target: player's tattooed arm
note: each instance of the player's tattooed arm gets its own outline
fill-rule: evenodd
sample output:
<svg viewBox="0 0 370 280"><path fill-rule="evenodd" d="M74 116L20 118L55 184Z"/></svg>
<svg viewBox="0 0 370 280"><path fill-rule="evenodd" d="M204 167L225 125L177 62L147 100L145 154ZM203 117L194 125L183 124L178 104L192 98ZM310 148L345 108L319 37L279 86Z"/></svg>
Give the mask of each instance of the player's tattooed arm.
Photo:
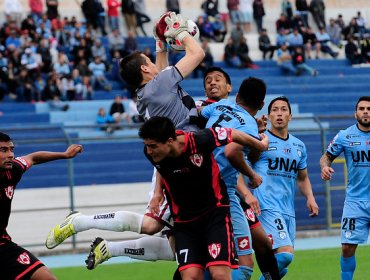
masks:
<svg viewBox="0 0 370 280"><path fill-rule="evenodd" d="M332 163L336 157L333 155L327 152L325 152L321 158L320 161L321 174L321 178L324 180L330 180L332 177L333 172L334 174L334 170L331 166Z"/></svg>

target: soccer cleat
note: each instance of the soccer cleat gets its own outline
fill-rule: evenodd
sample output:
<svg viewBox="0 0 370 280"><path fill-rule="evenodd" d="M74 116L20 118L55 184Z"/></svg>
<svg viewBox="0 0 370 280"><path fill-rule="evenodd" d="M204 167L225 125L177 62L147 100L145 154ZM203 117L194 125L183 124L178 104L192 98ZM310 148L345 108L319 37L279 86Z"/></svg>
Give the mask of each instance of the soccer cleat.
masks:
<svg viewBox="0 0 370 280"><path fill-rule="evenodd" d="M73 211L68 215L62 223L55 226L49 233L46 240L45 244L48 249L52 249L56 247L60 244L65 240L76 233L73 226L72 222L76 216L81 215L81 213L77 211Z"/></svg>
<svg viewBox="0 0 370 280"><path fill-rule="evenodd" d="M86 260L85 261L87 269L91 270L95 268L100 264L106 261L111 258L111 254L110 254L107 241L99 237L97 237L93 242L91 245L91 249L89 254Z"/></svg>

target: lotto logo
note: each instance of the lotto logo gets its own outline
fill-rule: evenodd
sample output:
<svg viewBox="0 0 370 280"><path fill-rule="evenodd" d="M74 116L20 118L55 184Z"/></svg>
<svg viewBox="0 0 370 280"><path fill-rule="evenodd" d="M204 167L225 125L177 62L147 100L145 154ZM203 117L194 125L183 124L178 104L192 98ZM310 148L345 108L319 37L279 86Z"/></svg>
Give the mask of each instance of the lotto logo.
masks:
<svg viewBox="0 0 370 280"><path fill-rule="evenodd" d="M243 237L241 237L237 238L237 241L239 250L243 251L244 250L249 250L251 248L250 243L249 237L247 236Z"/></svg>

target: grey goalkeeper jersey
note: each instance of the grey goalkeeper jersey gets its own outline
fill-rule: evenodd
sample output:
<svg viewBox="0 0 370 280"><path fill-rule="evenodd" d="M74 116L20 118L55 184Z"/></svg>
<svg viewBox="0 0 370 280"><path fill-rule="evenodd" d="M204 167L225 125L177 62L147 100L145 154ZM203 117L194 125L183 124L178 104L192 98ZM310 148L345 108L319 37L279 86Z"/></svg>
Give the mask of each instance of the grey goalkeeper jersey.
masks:
<svg viewBox="0 0 370 280"><path fill-rule="evenodd" d="M180 86L179 84L183 79L182 75L175 66L170 66L161 71L159 74L146 84L137 90L137 108L140 115L146 120L154 116L158 116L167 117L172 120L176 127L176 129L188 131L195 131L199 129L195 124L189 124L189 113L191 109L195 109L195 103L191 96L186 93Z"/></svg>

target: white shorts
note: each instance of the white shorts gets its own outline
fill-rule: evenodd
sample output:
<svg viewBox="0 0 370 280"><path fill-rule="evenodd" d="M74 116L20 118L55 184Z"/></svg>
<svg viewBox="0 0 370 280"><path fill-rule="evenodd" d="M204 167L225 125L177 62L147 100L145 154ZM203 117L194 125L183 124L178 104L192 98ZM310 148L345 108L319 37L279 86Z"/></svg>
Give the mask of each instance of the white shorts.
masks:
<svg viewBox="0 0 370 280"><path fill-rule="evenodd" d="M152 188L149 194L149 199L145 215L153 218L160 222L165 226L169 228L173 228L173 221L169 206L166 199L166 197L163 203L160 208L159 214L157 215L154 214L149 211L149 203L151 200L153 196L155 186L156 182L156 170L154 167L154 170L152 178Z"/></svg>

